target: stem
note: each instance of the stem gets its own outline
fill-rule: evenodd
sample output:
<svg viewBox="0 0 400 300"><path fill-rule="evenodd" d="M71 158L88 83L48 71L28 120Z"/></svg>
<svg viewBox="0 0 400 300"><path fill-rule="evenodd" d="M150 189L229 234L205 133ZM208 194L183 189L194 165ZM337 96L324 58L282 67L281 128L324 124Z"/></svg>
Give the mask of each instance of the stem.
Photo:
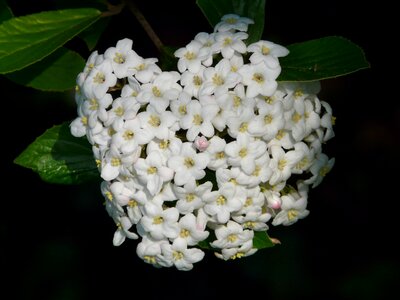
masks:
<svg viewBox="0 0 400 300"><path fill-rule="evenodd" d="M124 1L132 13L136 18L146 32L149 37L160 53L162 52L163 43L162 42L142 13L138 8L132 1L128 0Z"/></svg>

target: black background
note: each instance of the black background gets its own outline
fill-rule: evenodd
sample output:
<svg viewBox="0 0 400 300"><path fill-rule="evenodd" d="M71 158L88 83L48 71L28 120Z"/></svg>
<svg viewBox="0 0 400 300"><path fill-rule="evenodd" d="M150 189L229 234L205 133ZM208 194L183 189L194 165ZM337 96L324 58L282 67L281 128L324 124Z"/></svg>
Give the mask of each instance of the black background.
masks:
<svg viewBox="0 0 400 300"><path fill-rule="evenodd" d="M384 2L358 5L349 1L267 1L264 38L285 45L330 35L344 36L362 47L371 65L370 69L334 79L323 81L320 98L330 103L337 120L335 127L336 137L328 142L324 152L336 158L336 164L320 186L310 192L309 199L310 216L290 227L271 227L270 236L279 238L283 244L270 249L263 250L250 257L228 262L218 260L210 253L188 273L169 269L156 269L142 262L135 254L136 241L129 240L119 247L112 246L114 224L105 211L98 185L62 186L44 183L31 171L14 165L12 161L30 143L52 125L73 119L77 115L72 93L43 93L14 84L4 77L0 78L3 123L2 128L2 156L1 255L2 291L11 293L5 299L91 299L99 297L114 299L137 299L142 292L145 299L174 298L237 298L242 291L247 298L280 299L303 299L313 297L320 299L386 299L392 293L399 278L398 239L397 231L399 191L397 181L400 117L398 100L400 92L395 81L390 81L398 52L390 32L393 28L391 10ZM211 32L211 28L193 1L137 1L137 4L166 45L184 46L200 31ZM131 14L126 10L112 20L96 49L102 52L125 36L134 40L134 49L144 57L158 56L156 50ZM53 1L8 1L17 16L43 10L54 5ZM78 41L72 41L69 46L81 47ZM81 48L82 55L88 57L88 49Z"/></svg>

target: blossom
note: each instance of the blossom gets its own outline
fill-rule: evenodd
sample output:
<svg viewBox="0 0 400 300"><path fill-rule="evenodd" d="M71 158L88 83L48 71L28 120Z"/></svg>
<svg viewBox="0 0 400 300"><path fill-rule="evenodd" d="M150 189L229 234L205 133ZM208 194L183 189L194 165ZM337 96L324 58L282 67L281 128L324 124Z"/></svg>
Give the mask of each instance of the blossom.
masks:
<svg viewBox="0 0 400 300"><path fill-rule="evenodd" d="M215 230L215 234L217 239L211 243L211 246L218 248L229 248L236 247L253 238L254 232L250 230L243 230L243 227L239 224L233 221L228 221L226 225L222 225L218 226Z"/></svg>
<svg viewBox="0 0 400 300"><path fill-rule="evenodd" d="M196 73L200 70L201 62L207 59L210 55L210 49L204 47L200 42L194 40L184 47L179 49L175 51L174 55L179 58L177 66L179 71L182 73L188 68L189 72Z"/></svg>
<svg viewBox="0 0 400 300"><path fill-rule="evenodd" d="M215 217L216 221L222 224L228 222L231 213L239 210L243 205L242 201L244 201L244 194L238 192L237 193L233 183L227 183L220 187L218 191L211 191L203 195L203 200L207 203L204 207L205 212L210 215Z"/></svg>
<svg viewBox="0 0 400 300"><path fill-rule="evenodd" d="M109 88L114 86L117 82L117 78L113 72L113 69L110 61L105 59L102 63L97 65L92 68L84 82L83 86L83 90L87 98L95 97L99 99L105 96Z"/></svg>
<svg viewBox="0 0 400 300"><path fill-rule="evenodd" d="M269 69L264 62L261 62L257 64L244 65L238 72L242 75L242 81L246 88L246 97L251 98L256 96L260 94L264 96L272 96L277 88L277 83L275 79L277 78L280 72L280 68L274 69Z"/></svg>
<svg viewBox="0 0 400 300"><path fill-rule="evenodd" d="M203 184L199 185L196 184L195 181L189 181L183 187L175 185L173 188L176 196L178 200L176 204L176 208L178 209L181 214L185 214L190 213L200 208L204 205L203 200L203 195L206 193L211 191L212 187L212 183L208 181Z"/></svg>
<svg viewBox="0 0 400 300"><path fill-rule="evenodd" d="M198 224L196 216L191 213L184 215L179 221L180 231L180 233L177 239L184 239L189 246L193 246L204 240L209 236L209 232L205 231L202 227L198 226Z"/></svg>
<svg viewBox="0 0 400 300"><path fill-rule="evenodd" d="M136 252L143 261L156 267L174 267L180 270L191 270L206 254L200 249L206 245L213 247L216 256L222 260L236 259L254 254L259 246L252 240L269 229L269 225L291 225L309 214L307 207L309 189L318 186L334 164L334 160L322 152L324 143L334 136L333 127L335 119L330 105L317 97L320 87L318 82L306 83L298 82L284 83L276 81L281 72L280 59L288 54L288 49L270 41L259 40L246 47L248 25L253 24L253 20L233 14L224 15L212 33L200 32L185 46L175 51L177 62L176 71L163 71L157 64L157 58L143 58L132 49L133 41L126 38L119 41L102 54L95 51L90 55L83 70L77 75L75 100L77 107L77 118L70 123L70 132L77 137L85 136L92 147L93 155L103 181L99 187L105 200L105 209L116 225L113 242L116 247L128 239L139 239Z"/></svg>
<svg viewBox="0 0 400 300"><path fill-rule="evenodd" d="M246 32L249 24L254 24L254 21L248 18L239 16L234 14L227 14L222 17L220 22L216 24L214 30L222 32L235 30L239 31L243 31Z"/></svg>
<svg viewBox="0 0 400 300"><path fill-rule="evenodd" d="M175 185L183 185L191 181L200 179L205 176L205 169L208 163L209 159L208 155L205 153L196 153L192 146L192 143L187 142L182 144L179 154L171 157L168 161L168 167L175 171L174 180Z"/></svg>
<svg viewBox="0 0 400 300"><path fill-rule="evenodd" d="M139 177L139 180L143 182L146 186L151 195L155 195L159 193L161 189L163 183L169 181L173 178L173 170L164 165L163 162L162 155L158 151L154 151L149 153L145 159L140 158L135 162L134 166L137 173Z"/></svg>
<svg viewBox="0 0 400 300"><path fill-rule="evenodd" d="M191 100L186 106L186 115L182 117L180 124L183 129L187 129L186 138L190 141L194 141L197 136L201 133L206 137L212 137L214 134L214 128L211 123L211 121L218 111L218 107L215 105L203 105L197 100Z"/></svg>
<svg viewBox="0 0 400 300"><path fill-rule="evenodd" d="M104 58L110 61L113 68L114 74L119 78L126 77L133 74L132 65L134 62L137 55L135 51L132 50L132 40L125 38L117 42L116 47L111 47L106 50L104 54Z"/></svg>
<svg viewBox="0 0 400 300"><path fill-rule="evenodd" d="M286 225L290 225L296 222L300 219L305 217L310 213L306 208L307 203L307 199L304 197L296 200L292 195L288 194L281 197L282 201L281 210L276 216L272 222L274 226L281 224Z"/></svg>
<svg viewBox="0 0 400 300"><path fill-rule="evenodd" d="M256 64L263 62L270 68L279 68L279 62L278 58L281 57L287 56L289 52L286 48L282 46L269 41L261 41L263 40L251 44L247 47L247 51L253 53L249 59L251 63Z"/></svg>
<svg viewBox="0 0 400 300"><path fill-rule="evenodd" d="M166 238L176 238L179 234L180 229L178 224L179 214L178 210L174 207L163 209L162 204L148 201L144 206L144 214L139 223L138 232L142 235L148 233L153 239L158 240L162 240Z"/></svg>
<svg viewBox="0 0 400 300"><path fill-rule="evenodd" d="M196 248L187 248L187 242L183 239L175 239L172 245L166 243L161 245L163 255L164 255L167 260L171 261L174 266L179 270L189 271L193 268L193 264L203 259L205 253L201 250Z"/></svg>

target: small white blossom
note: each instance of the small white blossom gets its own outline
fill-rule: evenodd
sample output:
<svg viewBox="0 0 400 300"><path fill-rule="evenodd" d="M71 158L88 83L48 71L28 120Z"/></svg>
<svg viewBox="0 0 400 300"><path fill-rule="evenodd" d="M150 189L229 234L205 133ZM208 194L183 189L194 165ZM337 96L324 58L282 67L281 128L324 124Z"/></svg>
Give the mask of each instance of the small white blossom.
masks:
<svg viewBox="0 0 400 300"><path fill-rule="evenodd" d="M281 210L273 219L272 224L276 226L280 224L287 225L291 225L296 222L300 219L306 217L310 212L306 209L307 203L307 199L303 197L296 200L292 195L288 194L281 197L282 201Z"/></svg>
<svg viewBox="0 0 400 300"><path fill-rule="evenodd" d="M210 215L215 217L217 222L221 224L225 224L229 219L231 213L240 210L243 205L241 201L244 201L244 193L237 193L235 187L233 183L227 183L220 187L218 191L211 191L203 195L203 200L207 203L204 207L205 212Z"/></svg>
<svg viewBox="0 0 400 300"><path fill-rule="evenodd" d="M180 73L184 72L187 68L190 72L195 73L199 72L201 65L202 61L206 60L210 55L210 49L203 47L202 43L194 40L184 47L179 49L175 51L174 56L179 58L177 66Z"/></svg>
<svg viewBox="0 0 400 300"><path fill-rule="evenodd" d="M220 22L216 24L214 30L219 32L232 31L234 30L247 32L248 26L250 24L254 24L254 21L248 18L239 16L234 14L227 14L222 17Z"/></svg>
<svg viewBox="0 0 400 300"><path fill-rule="evenodd" d="M175 171L174 180L175 185L183 185L191 181L202 179L205 175L205 169L209 161L209 156L205 153L196 153L192 146L192 143L187 142L183 143L179 153L168 160L168 166Z"/></svg>
<svg viewBox="0 0 400 300"><path fill-rule="evenodd" d="M195 181L190 181L183 186L184 187L174 185L173 188L175 193L178 200L176 204L176 208L178 209L181 214L185 214L190 213L204 206L203 200L202 199L204 194L210 192L212 188L212 183L208 181L201 185L197 185Z"/></svg>
<svg viewBox="0 0 400 300"><path fill-rule="evenodd" d="M211 246L222 249L227 248L237 247L242 244L248 241L248 240L252 240L254 236L254 232L251 230L243 230L242 226L236 222L232 221L228 221L226 225L219 225L215 230L215 234L217 239L211 243Z"/></svg>
<svg viewBox="0 0 400 300"><path fill-rule="evenodd" d="M179 227L178 222L179 214L178 210L174 207L163 209L162 204L151 202L147 202L144 206L144 214L139 224L138 232L142 235L146 232L153 238L156 240L162 240L166 238L170 238L175 239L179 234Z"/></svg>
<svg viewBox="0 0 400 300"><path fill-rule="evenodd" d="M162 155L158 151L154 151L149 153L145 159L140 158L135 162L134 166L137 173L141 182L145 184L150 194L154 196L160 192L163 183L171 180L174 174L173 170L164 165Z"/></svg>
<svg viewBox="0 0 400 300"><path fill-rule="evenodd" d="M168 244L161 244L162 252L166 259L172 262L178 270L190 271L193 267L193 264L202 260L204 256L204 252L202 250L195 248L187 248L187 242L183 239L176 239L172 245Z"/></svg>

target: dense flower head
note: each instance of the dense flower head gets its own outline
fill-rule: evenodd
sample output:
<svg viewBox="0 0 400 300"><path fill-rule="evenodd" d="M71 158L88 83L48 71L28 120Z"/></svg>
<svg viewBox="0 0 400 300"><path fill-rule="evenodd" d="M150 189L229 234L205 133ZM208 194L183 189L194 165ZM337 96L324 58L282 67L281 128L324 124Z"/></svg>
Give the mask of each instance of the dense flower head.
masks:
<svg viewBox="0 0 400 300"><path fill-rule="evenodd" d="M96 51L91 54L84 69L77 77L76 101L78 106L78 117L70 124L73 136L86 136L93 148L94 156L102 178L101 191L105 198L105 208L116 224L113 242L117 247L127 239L138 239L137 254L143 261L157 267L175 267L181 270L189 270L205 256L201 245L208 244L219 258L226 260L248 256L258 251L252 241L257 232L267 232L269 221L273 225L291 225L309 214L307 203L309 187L316 187L333 166L335 160L322 153L322 145L334 136L332 108L317 97L320 87L318 82L302 83L288 83L276 82L282 70L278 60L290 52L283 46L263 40L246 46L248 26L254 23L250 19L231 14L223 17L213 33L199 33L189 44L175 52L178 62L176 71L165 72L160 69L155 58L144 59L132 49L133 41L125 38L101 54Z"/></svg>

